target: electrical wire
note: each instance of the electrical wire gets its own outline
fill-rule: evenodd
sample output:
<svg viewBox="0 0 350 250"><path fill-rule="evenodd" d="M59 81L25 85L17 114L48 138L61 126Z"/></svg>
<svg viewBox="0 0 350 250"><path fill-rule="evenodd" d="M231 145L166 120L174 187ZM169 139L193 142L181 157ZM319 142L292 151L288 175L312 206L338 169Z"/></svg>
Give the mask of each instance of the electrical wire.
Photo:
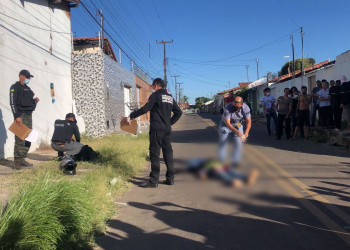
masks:
<svg viewBox="0 0 350 250"><path fill-rule="evenodd" d="M116 42L114 38L110 35L108 31L105 30L105 28L103 28L103 31L108 35L111 40L112 41L120 48L130 61L133 61L136 66L145 74L146 74L146 72L134 62L134 61L124 50L119 44L120 43ZM101 25L95 18L87 7L86 7L84 2L82 1L80 1L81 4L84 8L89 14L96 23L102 28Z"/></svg>

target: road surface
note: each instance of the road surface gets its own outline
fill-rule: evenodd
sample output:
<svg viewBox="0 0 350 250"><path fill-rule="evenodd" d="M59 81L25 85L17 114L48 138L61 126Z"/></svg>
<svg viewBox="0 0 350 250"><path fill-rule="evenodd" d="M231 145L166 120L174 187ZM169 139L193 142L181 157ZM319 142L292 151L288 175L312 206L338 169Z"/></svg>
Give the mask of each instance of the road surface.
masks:
<svg viewBox="0 0 350 250"><path fill-rule="evenodd" d="M147 178L149 168L142 176L135 178L135 186L122 197L117 199L118 212L110 221L106 234L98 239L97 249L265 249L350 249L350 167L349 152L345 150L302 140L291 142L284 139L279 141L268 135L264 126L254 124L247 143L244 147L244 157L239 171L247 173L252 169L257 169L261 174L255 185L239 189L228 187L217 181L200 181L194 176L182 172L189 159L201 157L215 157L217 153L217 129L218 115L184 115L173 128L173 144L175 164L178 171L174 186L160 185L155 189L144 189L137 186ZM161 180L165 179L165 166L162 162Z"/></svg>

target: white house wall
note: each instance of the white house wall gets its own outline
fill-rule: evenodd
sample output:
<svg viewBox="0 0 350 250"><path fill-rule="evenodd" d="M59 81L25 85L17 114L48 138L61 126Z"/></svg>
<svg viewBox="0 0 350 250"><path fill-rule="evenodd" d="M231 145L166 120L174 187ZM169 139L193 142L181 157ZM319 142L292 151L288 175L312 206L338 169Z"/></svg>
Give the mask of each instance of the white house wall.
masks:
<svg viewBox="0 0 350 250"><path fill-rule="evenodd" d="M49 144L51 139L54 127L54 121L58 118L64 118L65 113L72 112L71 54L71 22L68 10L56 9L49 9L47 0L28 1L12 0L1 0L0 5L0 61L1 65L0 70L1 80L0 107L0 158L7 158L13 156L14 136L7 128L13 123L13 116L9 104L9 90L11 85L18 81L18 75L20 70L25 69L29 70L34 77L28 86L33 90L35 94L40 100L33 115L33 129L39 132L38 141L31 146L31 151L35 150L42 144ZM52 103L50 91L50 83L54 83L55 89L55 98L56 102ZM52 48L52 54L49 52Z"/></svg>

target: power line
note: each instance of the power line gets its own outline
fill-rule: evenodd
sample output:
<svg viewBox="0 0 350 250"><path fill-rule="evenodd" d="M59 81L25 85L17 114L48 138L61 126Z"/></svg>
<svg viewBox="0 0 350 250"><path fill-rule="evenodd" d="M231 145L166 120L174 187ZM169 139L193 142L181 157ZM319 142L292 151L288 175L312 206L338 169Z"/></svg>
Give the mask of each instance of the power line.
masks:
<svg viewBox="0 0 350 250"><path fill-rule="evenodd" d="M289 12L282 2L280 1L282 0L278 0L278 1L284 10L289 19L299 28L301 27L297 24L297 23L292 17L289 13Z"/></svg>
<svg viewBox="0 0 350 250"><path fill-rule="evenodd" d="M104 31L110 38L122 51L127 57L129 60L134 61L121 47L114 39L109 33L108 31L107 31L103 28ZM89 14L96 23L102 28L100 24L95 18L90 11L85 5L83 1L80 1L81 4L84 8ZM146 74L146 72L134 62L135 65L145 74Z"/></svg>
<svg viewBox="0 0 350 250"><path fill-rule="evenodd" d="M259 46L255 48L238 54L224 58L213 60L202 61L202 62L209 63L218 62L227 61L230 59L241 56L247 54L248 54L255 51L263 48L270 45L275 43L278 42L283 41L281 40L286 39L291 35L289 34L293 34L296 32L300 30L300 28L289 33L284 35L279 38L272 41Z"/></svg>

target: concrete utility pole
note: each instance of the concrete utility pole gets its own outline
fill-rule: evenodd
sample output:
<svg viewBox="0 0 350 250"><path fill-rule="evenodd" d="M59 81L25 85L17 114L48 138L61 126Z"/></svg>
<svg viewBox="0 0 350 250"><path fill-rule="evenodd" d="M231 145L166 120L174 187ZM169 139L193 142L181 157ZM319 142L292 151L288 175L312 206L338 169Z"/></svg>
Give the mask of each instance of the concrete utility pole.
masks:
<svg viewBox="0 0 350 250"><path fill-rule="evenodd" d="M178 97L179 97L177 101L179 104L181 101L181 89L180 85L183 84L182 81L181 83L177 83L178 85Z"/></svg>
<svg viewBox="0 0 350 250"><path fill-rule="evenodd" d="M101 17L101 48L104 49L104 30L103 21L104 17L102 11L102 9L99 9L97 14Z"/></svg>
<svg viewBox="0 0 350 250"><path fill-rule="evenodd" d="M303 39L303 28L302 26L300 31L301 33L302 50L302 63L301 68L302 66L301 70L302 74L301 75L302 82L302 86L304 86L303 82L304 74L305 73L304 70L304 50L303 46L304 48Z"/></svg>
<svg viewBox="0 0 350 250"><path fill-rule="evenodd" d="M292 66L293 78L295 78L295 62L294 47L294 42L293 35L291 35L292 45L292 57L293 61Z"/></svg>
<svg viewBox="0 0 350 250"><path fill-rule="evenodd" d="M173 43L173 40L169 41L163 41L163 40L159 42L157 40L156 43L158 44L163 43L164 49L164 62L163 60L164 68L164 79L165 87L167 87L167 82L166 67L166 43Z"/></svg>
<svg viewBox="0 0 350 250"><path fill-rule="evenodd" d="M177 77L180 77L180 75L173 75L175 76L171 76L175 78L175 99L177 102Z"/></svg>
<svg viewBox="0 0 350 250"><path fill-rule="evenodd" d="M259 58L256 59L257 67L257 80L259 80Z"/></svg>
<svg viewBox="0 0 350 250"><path fill-rule="evenodd" d="M249 83L249 72L248 71L249 65L246 65L247 73L247 80Z"/></svg>

